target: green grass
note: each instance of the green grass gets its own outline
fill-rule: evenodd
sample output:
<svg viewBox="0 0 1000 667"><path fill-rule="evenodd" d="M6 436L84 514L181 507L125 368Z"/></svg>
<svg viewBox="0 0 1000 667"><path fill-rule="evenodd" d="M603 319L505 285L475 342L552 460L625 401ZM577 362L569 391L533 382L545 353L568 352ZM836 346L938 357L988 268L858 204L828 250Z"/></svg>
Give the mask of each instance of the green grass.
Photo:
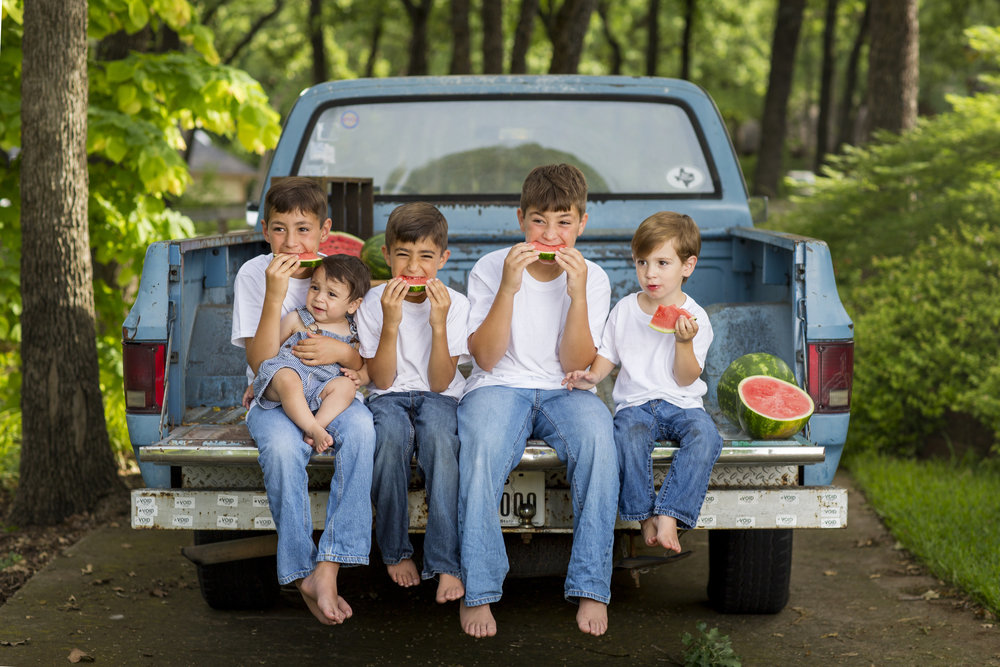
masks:
<svg viewBox="0 0 1000 667"><path fill-rule="evenodd" d="M877 455L861 455L850 460L850 472L900 543L929 567L936 576L963 589L972 597L995 613L1000 613L1000 489L1000 466L995 459L972 465L942 461L913 461Z"/></svg>

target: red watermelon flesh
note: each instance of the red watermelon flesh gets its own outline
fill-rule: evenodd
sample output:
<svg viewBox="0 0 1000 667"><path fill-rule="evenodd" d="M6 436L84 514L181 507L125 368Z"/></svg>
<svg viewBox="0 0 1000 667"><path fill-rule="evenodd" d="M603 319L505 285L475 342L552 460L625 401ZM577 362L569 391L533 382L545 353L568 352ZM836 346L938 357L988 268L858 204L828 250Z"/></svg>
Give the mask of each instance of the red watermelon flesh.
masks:
<svg viewBox="0 0 1000 667"><path fill-rule="evenodd" d="M319 252L325 255L345 254L360 258L362 248L364 244L363 240L353 235L346 232L335 231L330 233L321 243L319 247Z"/></svg>
<svg viewBox="0 0 1000 667"><path fill-rule="evenodd" d="M420 292L425 290L426 284L428 279L423 276L410 276L400 275L399 278L405 281L409 286L409 292Z"/></svg>
<svg viewBox="0 0 1000 667"><path fill-rule="evenodd" d="M532 244L535 249L539 251L539 259L546 260L554 260L556 252L560 249L565 248L566 244L554 245L549 245L536 241L532 242Z"/></svg>
<svg viewBox="0 0 1000 667"><path fill-rule="evenodd" d="M307 252L298 254L300 267L314 267L319 266L322 262L323 257L315 253Z"/></svg>
<svg viewBox="0 0 1000 667"><path fill-rule="evenodd" d="M814 410L814 404L808 393L791 383L773 377L757 375L748 377L741 381L738 387L740 425L755 439L782 439L790 437L802 429L808 421Z"/></svg>
<svg viewBox="0 0 1000 667"><path fill-rule="evenodd" d="M655 330L668 334L672 334L676 332L676 322L681 315L693 319L697 319L687 311L675 305L664 306L659 304L657 309L651 319L649 326Z"/></svg>

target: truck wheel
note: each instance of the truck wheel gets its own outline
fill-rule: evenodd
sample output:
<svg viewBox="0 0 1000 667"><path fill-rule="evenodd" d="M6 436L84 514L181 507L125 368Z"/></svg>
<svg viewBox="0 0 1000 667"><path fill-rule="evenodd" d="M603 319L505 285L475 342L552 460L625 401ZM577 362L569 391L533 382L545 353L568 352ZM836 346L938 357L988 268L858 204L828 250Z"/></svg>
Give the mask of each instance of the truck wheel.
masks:
<svg viewBox="0 0 1000 667"><path fill-rule="evenodd" d="M772 614L780 612L788 602L792 554L792 530L709 530L709 577L707 591L710 602L717 611L724 613L753 614Z"/></svg>
<svg viewBox="0 0 1000 667"><path fill-rule="evenodd" d="M277 602L280 592L276 571L276 559L274 555L208 565L196 565L198 579L202 597L210 607L220 610L241 610L269 608ZM260 535L253 531L194 531L194 541L196 545L207 544Z"/></svg>

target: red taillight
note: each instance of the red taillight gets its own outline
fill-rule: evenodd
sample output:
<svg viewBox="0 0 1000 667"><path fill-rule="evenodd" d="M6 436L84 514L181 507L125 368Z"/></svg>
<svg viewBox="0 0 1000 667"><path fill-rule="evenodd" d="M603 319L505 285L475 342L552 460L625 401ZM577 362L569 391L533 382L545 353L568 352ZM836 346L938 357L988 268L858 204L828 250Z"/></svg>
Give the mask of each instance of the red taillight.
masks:
<svg viewBox="0 0 1000 667"><path fill-rule="evenodd" d="M808 344L808 391L814 402L816 413L833 413L849 411L853 376L853 341L845 342L820 342Z"/></svg>
<svg viewBox="0 0 1000 667"><path fill-rule="evenodd" d="M163 404L165 360L165 344L147 344L123 343L123 368L126 409L131 412L160 413Z"/></svg>

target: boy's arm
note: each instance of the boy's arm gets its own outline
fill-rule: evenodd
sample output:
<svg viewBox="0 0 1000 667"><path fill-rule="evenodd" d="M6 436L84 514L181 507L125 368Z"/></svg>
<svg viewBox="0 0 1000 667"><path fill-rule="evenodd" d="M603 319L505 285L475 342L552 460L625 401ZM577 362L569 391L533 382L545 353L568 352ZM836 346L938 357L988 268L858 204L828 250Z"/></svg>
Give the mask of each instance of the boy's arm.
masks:
<svg viewBox="0 0 1000 667"><path fill-rule="evenodd" d="M588 267L581 253L575 248L567 248L556 255L556 261L565 270L567 278L567 292L570 298L570 304L559 345L560 364L564 372L569 372L589 366L594 361L597 350L592 336L587 296L588 278Z"/></svg>
<svg viewBox="0 0 1000 667"><path fill-rule="evenodd" d="M377 349L373 357L366 361L369 376L378 389L385 390L391 387L396 377L397 347L399 328L402 317L402 303L409 288L405 281L395 278L386 284L380 300L382 312L382 322Z"/></svg>
<svg viewBox="0 0 1000 667"><path fill-rule="evenodd" d="M343 367L356 370L361 367L363 360L355 347L348 343L320 334L309 332L307 337L294 346L292 350L293 354L308 366L317 366L335 364L339 364Z"/></svg>
<svg viewBox="0 0 1000 667"><path fill-rule="evenodd" d="M454 378L459 357L450 355L447 325L451 299L447 286L439 280L428 281L426 288L427 296L431 303L429 321L432 335L428 367L428 381L430 390L439 393L446 391Z"/></svg>
<svg viewBox="0 0 1000 667"><path fill-rule="evenodd" d="M675 342L675 351L673 369L673 375L679 386L685 387L690 385L700 377L702 370L695 355L694 346L694 338L698 331L698 326L696 321L683 316L678 318L676 325Z"/></svg>
<svg viewBox="0 0 1000 667"><path fill-rule="evenodd" d="M245 339L247 361L254 373L257 372L261 363L277 354L281 343L281 310L288 286L288 280L293 273L298 270L298 256L283 254L274 256L265 271L265 292L258 324L254 336Z"/></svg>
<svg viewBox="0 0 1000 667"><path fill-rule="evenodd" d="M562 383L568 389L580 389L589 390L606 378L615 367L615 363L599 354L597 354L589 370L579 370L568 372L567 373Z"/></svg>
<svg viewBox="0 0 1000 667"><path fill-rule="evenodd" d="M486 318L469 337L468 341L470 354L475 358L477 365L485 371L491 371L507 351L510 343L514 296L520 289L524 270L527 265L537 260L538 253L530 243L520 243L512 246L504 261L501 280Z"/></svg>

